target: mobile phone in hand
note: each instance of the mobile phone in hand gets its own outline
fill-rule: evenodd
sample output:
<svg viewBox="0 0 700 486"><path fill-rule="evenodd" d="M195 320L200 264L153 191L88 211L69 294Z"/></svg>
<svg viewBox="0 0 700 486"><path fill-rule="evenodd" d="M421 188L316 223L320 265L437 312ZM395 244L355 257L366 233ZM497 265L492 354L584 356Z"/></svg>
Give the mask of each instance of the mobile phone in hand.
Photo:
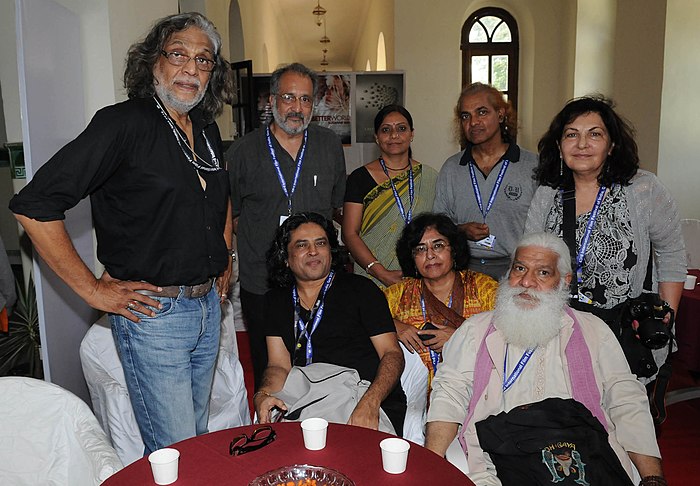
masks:
<svg viewBox="0 0 700 486"><path fill-rule="evenodd" d="M437 330L438 328L430 322L426 322L421 328L421 330ZM429 340L434 338L436 336L433 334L419 334L419 338L423 341Z"/></svg>

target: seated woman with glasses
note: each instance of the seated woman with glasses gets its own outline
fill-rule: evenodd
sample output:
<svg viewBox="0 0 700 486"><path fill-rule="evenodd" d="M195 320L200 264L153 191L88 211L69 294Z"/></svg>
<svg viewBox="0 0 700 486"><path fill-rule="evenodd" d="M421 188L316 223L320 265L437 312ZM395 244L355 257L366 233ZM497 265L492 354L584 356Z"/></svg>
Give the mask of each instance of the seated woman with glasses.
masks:
<svg viewBox="0 0 700 486"><path fill-rule="evenodd" d="M450 218L443 214L423 213L412 220L404 229L396 245L396 253L405 278L385 290L387 298L399 339L411 353L418 352L429 371L429 383L439 365L441 351L445 343L464 320L472 315L493 309L498 282L487 275L468 270L469 252L466 234L460 231Z"/></svg>

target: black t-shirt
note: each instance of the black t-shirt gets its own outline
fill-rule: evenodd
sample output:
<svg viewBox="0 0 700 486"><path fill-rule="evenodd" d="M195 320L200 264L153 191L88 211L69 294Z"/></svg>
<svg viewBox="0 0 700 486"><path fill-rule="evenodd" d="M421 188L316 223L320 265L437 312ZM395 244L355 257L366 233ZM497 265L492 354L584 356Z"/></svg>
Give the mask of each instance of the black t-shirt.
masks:
<svg viewBox="0 0 700 486"><path fill-rule="evenodd" d="M229 257L223 235L230 192L227 172L223 169L214 172L198 171L206 183L206 191L202 188L195 168L186 158L170 126L159 110L153 97L130 100L99 110L84 131L74 140L66 145L41 167L23 190L10 201L10 209L14 212L41 221L63 220L65 212L89 194L98 245L97 256L112 276L122 280L144 280L156 285L195 285L224 271ZM196 153L207 165L212 163L212 152L223 166L222 144L216 123L205 121L197 108L190 112Z"/></svg>
<svg viewBox="0 0 700 486"><path fill-rule="evenodd" d="M396 330L384 295L375 284L365 277L344 273L337 273L326 296L323 316L316 330L312 335L313 362L324 362L356 369L363 380L374 381L379 363L379 357L369 338ZM300 341L301 346L295 356L294 352L296 341L294 326L294 310L291 287L271 289L266 295L266 335L281 337L296 366L303 366L305 362L306 341L302 334ZM406 406L406 399L399 383L381 405L400 435ZM308 322L308 314L301 316Z"/></svg>

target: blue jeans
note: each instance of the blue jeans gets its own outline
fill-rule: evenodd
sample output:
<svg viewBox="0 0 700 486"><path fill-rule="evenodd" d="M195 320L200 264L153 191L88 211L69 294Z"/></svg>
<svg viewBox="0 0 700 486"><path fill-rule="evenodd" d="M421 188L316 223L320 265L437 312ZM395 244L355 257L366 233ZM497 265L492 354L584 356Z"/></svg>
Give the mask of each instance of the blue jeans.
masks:
<svg viewBox="0 0 700 486"><path fill-rule="evenodd" d="M189 299L182 296L182 288L177 298L153 297L164 305L161 310L154 309L157 317L151 318L137 313L142 321L134 323L122 316L110 314L110 323L122 364L131 401L145 447L145 454L170 445L176 442L207 432L210 396L219 344L221 311L215 284L208 294L200 298Z"/></svg>

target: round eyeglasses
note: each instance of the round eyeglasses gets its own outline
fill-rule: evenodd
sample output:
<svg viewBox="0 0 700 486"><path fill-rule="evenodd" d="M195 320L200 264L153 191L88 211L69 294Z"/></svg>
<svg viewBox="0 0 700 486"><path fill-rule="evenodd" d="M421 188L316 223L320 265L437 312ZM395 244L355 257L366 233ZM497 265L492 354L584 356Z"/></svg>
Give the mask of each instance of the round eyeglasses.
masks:
<svg viewBox="0 0 700 486"><path fill-rule="evenodd" d="M269 444L275 440L276 436L276 432L269 426L264 426L255 429L250 437L244 434L234 437L229 446L229 452L233 457L257 450Z"/></svg>
<svg viewBox="0 0 700 486"><path fill-rule="evenodd" d="M313 105L313 100L310 96L306 95L295 96L294 94L288 93L277 95L284 105L293 105L298 99L302 106L307 107Z"/></svg>
<svg viewBox="0 0 700 486"><path fill-rule="evenodd" d="M423 256L427 255L428 250L431 249L436 254L440 253L450 246L447 242L443 241L435 241L429 244L419 244L413 248L412 253L414 257L419 256Z"/></svg>
<svg viewBox="0 0 700 486"><path fill-rule="evenodd" d="M199 56L192 57L177 51L167 52L162 49L161 53L168 61L171 65L178 66L183 66L188 63L190 59L194 59L196 67L201 71L210 72L214 70L216 64L215 61Z"/></svg>

